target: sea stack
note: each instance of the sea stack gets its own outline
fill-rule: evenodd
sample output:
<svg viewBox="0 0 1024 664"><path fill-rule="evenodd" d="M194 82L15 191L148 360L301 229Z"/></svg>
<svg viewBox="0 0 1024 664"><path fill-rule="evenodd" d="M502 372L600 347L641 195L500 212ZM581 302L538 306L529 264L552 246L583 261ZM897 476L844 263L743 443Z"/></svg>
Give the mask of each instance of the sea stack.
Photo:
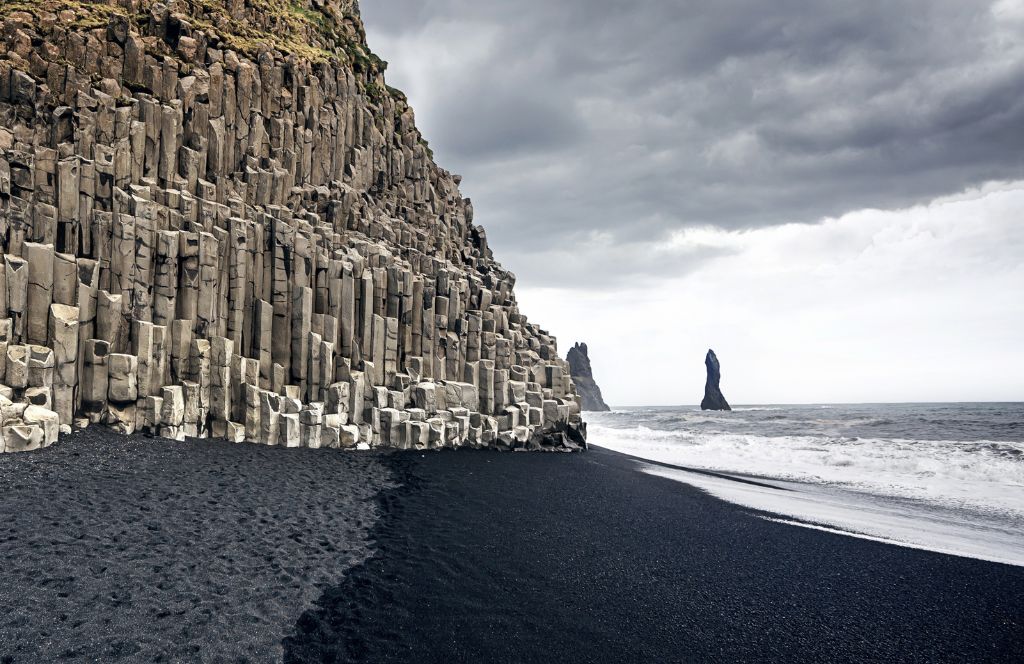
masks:
<svg viewBox="0 0 1024 664"><path fill-rule="evenodd" d="M576 386L581 401L582 411L610 411L609 407L603 400L601 390L593 378L592 369L586 343L577 343L568 351L567 358L570 368L571 376Z"/></svg>
<svg viewBox="0 0 1024 664"><path fill-rule="evenodd" d="M13 451L49 446L60 430L102 424L126 434L141 430L168 438L207 437L289 447L581 449L584 430L574 384L552 336L518 310L514 275L496 262L457 177L437 165L404 94L385 83L385 63L369 50L356 0L154 2L141 0L25 1L0 12L0 405L3 409L0 450Z"/></svg>
<svg viewBox="0 0 1024 664"><path fill-rule="evenodd" d="M705 395L701 404L701 410L730 411L732 410L721 391L720 386L720 365L717 357L713 350L709 349L705 360L707 372L707 377L705 389Z"/></svg>

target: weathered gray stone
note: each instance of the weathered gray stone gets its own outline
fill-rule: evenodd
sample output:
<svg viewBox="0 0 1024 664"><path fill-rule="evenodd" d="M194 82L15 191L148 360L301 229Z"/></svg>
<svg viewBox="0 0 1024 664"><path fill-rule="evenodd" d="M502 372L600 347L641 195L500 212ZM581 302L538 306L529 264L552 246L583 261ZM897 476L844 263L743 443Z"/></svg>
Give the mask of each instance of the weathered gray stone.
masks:
<svg viewBox="0 0 1024 664"><path fill-rule="evenodd" d="M226 427L226 431L224 437L226 441L234 443L243 443L246 439L244 425L228 421Z"/></svg>
<svg viewBox="0 0 1024 664"><path fill-rule="evenodd" d="M29 405L25 410L22 416L23 421L28 425L41 427L43 434L42 446L45 447L50 445L57 441L60 428L60 422L58 414L49 409L44 406L34 405Z"/></svg>
<svg viewBox="0 0 1024 664"><path fill-rule="evenodd" d="M279 395L271 392L261 391L259 395L259 419L261 430L257 441L267 445L278 445L280 441L280 402Z"/></svg>
<svg viewBox="0 0 1024 664"><path fill-rule="evenodd" d="M24 400L27 404L42 407L52 411L53 394L51 388L37 387L25 389Z"/></svg>
<svg viewBox="0 0 1024 664"><path fill-rule="evenodd" d="M340 446L345 449L355 448L360 442L360 428L355 425L342 425L339 430Z"/></svg>
<svg viewBox="0 0 1024 664"><path fill-rule="evenodd" d="M180 427L184 424L185 407L183 390L181 386L166 386L161 389L162 404L160 418L163 425L176 428Z"/></svg>
<svg viewBox="0 0 1024 664"><path fill-rule="evenodd" d="M326 449L338 449L341 447L340 426L342 425L332 426L325 423L321 432L321 446Z"/></svg>
<svg viewBox="0 0 1024 664"><path fill-rule="evenodd" d="M28 386L28 347L21 345L16 345L12 346L8 346L6 353L6 381L8 385L14 388L24 388Z"/></svg>
<svg viewBox="0 0 1024 664"><path fill-rule="evenodd" d="M255 442L258 441L268 444L276 444L264 441L262 436L261 415L261 391L257 385L249 384L244 384L244 425L246 433L246 440Z"/></svg>
<svg viewBox="0 0 1024 664"><path fill-rule="evenodd" d="M3 448L5 452L19 452L35 450L44 447L45 433L42 427L36 424L15 424L0 426L0 432L2 436Z"/></svg>
<svg viewBox="0 0 1024 664"><path fill-rule="evenodd" d="M122 434L129 435L136 431L137 423L137 404L133 400L132 402L108 403L104 416L103 423L109 427Z"/></svg>
<svg viewBox="0 0 1024 664"><path fill-rule="evenodd" d="M280 416L280 445L290 448L299 447L301 443L300 430L299 415L295 413L282 413Z"/></svg>
<svg viewBox="0 0 1024 664"><path fill-rule="evenodd" d="M156 373L154 354L154 325L147 321L137 320L132 322L132 340L131 351L137 358L137 380L139 397L144 398L156 392L157 386L163 380Z"/></svg>
<svg viewBox="0 0 1024 664"><path fill-rule="evenodd" d="M27 387L43 387L49 389L53 386L55 361L53 352L49 347L38 345L29 345L27 356L28 380Z"/></svg>
<svg viewBox="0 0 1024 664"><path fill-rule="evenodd" d="M433 383L419 383L412 388L412 400L416 408L420 409L431 415L437 412L437 385Z"/></svg>
<svg viewBox="0 0 1024 664"><path fill-rule="evenodd" d="M60 304L53 304L50 309L49 330L54 355L55 369L55 385L72 390L78 385L79 326L79 308ZM62 407L66 406L68 413L61 412L61 421L66 424L70 423L74 406L72 393L65 396L68 400Z"/></svg>
<svg viewBox="0 0 1024 664"><path fill-rule="evenodd" d="M96 337L109 343L112 353L122 348L121 332L122 314L122 294L113 294L100 289L97 296L96 327Z"/></svg>
<svg viewBox="0 0 1024 664"><path fill-rule="evenodd" d="M299 415L301 446L313 449L319 449L321 446L321 438L323 426L323 404L315 404L310 404L303 408Z"/></svg>
<svg viewBox="0 0 1024 664"><path fill-rule="evenodd" d="M460 179L434 165L405 101L383 85L379 71L355 71L349 56L314 66L299 53L264 51L257 61L214 34L223 18L201 3L183 9L171 3L139 22L116 16L93 30L87 4L77 10L80 23L27 12L0 18L0 104L0 357L0 392L52 407L62 425L105 422L121 431L152 430L174 439L207 436L330 447L549 446L565 448L566 430L581 439L583 429L576 389L551 337L518 311L513 276L493 260L484 231L474 224L472 204L458 193ZM328 51L363 35L357 6L344 3L344 30L334 30L335 12L324 13L325 31L313 45ZM255 32L291 29L250 2L238 10ZM31 446L35 429L25 424L12 448ZM382 94L367 94L369 80Z"/></svg>
<svg viewBox="0 0 1024 664"><path fill-rule="evenodd" d="M90 421L94 423L99 422L107 404L109 382L108 373L109 343L103 340L88 339L83 346L83 365L81 387L81 397L82 407Z"/></svg>
<svg viewBox="0 0 1024 664"><path fill-rule="evenodd" d="M20 257L4 254L5 268L5 277L8 314L12 321L12 341L22 343L27 341L25 326L25 316L27 312L27 302L29 270L27 262Z"/></svg>
<svg viewBox="0 0 1024 664"><path fill-rule="evenodd" d="M7 355L7 350L10 344L12 331L12 321L8 318L2 318L0 321L0 385L6 380Z"/></svg>
<svg viewBox="0 0 1024 664"><path fill-rule="evenodd" d="M26 329L27 339L30 344L47 345L49 307L52 303L54 270L54 246L25 242L25 257L28 263L28 277L26 307Z"/></svg>
<svg viewBox="0 0 1024 664"><path fill-rule="evenodd" d="M138 385L137 381L138 361L134 355L110 353L107 359L108 375L108 397L111 402L120 403L134 403L138 398Z"/></svg>

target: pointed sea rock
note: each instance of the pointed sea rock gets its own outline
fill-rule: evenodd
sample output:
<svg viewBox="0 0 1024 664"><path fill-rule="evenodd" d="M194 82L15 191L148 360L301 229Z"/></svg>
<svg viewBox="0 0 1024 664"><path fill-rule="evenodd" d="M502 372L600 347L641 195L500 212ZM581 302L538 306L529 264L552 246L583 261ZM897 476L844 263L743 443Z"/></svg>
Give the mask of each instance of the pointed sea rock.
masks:
<svg viewBox="0 0 1024 664"><path fill-rule="evenodd" d="M582 411L610 411L609 407L603 400L601 390L593 378L591 363L589 357L587 343L577 343L568 351L567 360L570 366L571 377L581 398Z"/></svg>
<svg viewBox="0 0 1024 664"><path fill-rule="evenodd" d="M718 359L713 350L709 349L705 361L707 372L707 378L705 390L705 395L701 405L701 410L729 411L732 410L721 391L720 386L720 365Z"/></svg>

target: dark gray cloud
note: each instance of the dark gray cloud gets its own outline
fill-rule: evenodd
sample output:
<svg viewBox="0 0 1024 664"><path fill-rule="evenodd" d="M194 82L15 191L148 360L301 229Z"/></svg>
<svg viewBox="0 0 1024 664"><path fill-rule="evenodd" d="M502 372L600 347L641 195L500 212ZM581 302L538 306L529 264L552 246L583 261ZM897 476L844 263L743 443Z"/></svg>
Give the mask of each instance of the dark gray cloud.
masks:
<svg viewBox="0 0 1024 664"><path fill-rule="evenodd" d="M1020 1L968 2L961 0L788 0L762 1L599 0L378 0L362 4L372 47L391 62L388 80L409 92L421 126L442 165L465 176L463 191L474 198L478 221L486 226L497 253L524 280L541 277L585 288L614 267L638 275L677 270L687 261L654 248L680 228L707 225L738 230L791 222L813 222L855 209L903 207L995 179L1012 179L1024 176L1024 17ZM608 243L620 247L621 266L609 266Z"/></svg>

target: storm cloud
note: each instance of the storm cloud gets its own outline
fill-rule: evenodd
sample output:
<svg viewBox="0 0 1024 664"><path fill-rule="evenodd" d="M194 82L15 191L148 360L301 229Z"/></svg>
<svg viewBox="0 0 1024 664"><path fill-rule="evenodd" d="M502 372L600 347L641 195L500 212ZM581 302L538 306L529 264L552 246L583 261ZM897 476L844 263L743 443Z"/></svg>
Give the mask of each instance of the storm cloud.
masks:
<svg viewBox="0 0 1024 664"><path fill-rule="evenodd" d="M361 3L372 49L390 62L388 81L407 91L440 165L465 176L463 191L474 199L478 221L487 228L498 257L526 281L582 288L628 275L655 276L686 271L701 260L700 248L677 252L671 239L686 228L753 229L789 223L816 223L857 209L906 207L990 181L1019 179L1024 167L1024 1L968 2L961 0L793 0L757 1L607 0L379 0Z"/></svg>

